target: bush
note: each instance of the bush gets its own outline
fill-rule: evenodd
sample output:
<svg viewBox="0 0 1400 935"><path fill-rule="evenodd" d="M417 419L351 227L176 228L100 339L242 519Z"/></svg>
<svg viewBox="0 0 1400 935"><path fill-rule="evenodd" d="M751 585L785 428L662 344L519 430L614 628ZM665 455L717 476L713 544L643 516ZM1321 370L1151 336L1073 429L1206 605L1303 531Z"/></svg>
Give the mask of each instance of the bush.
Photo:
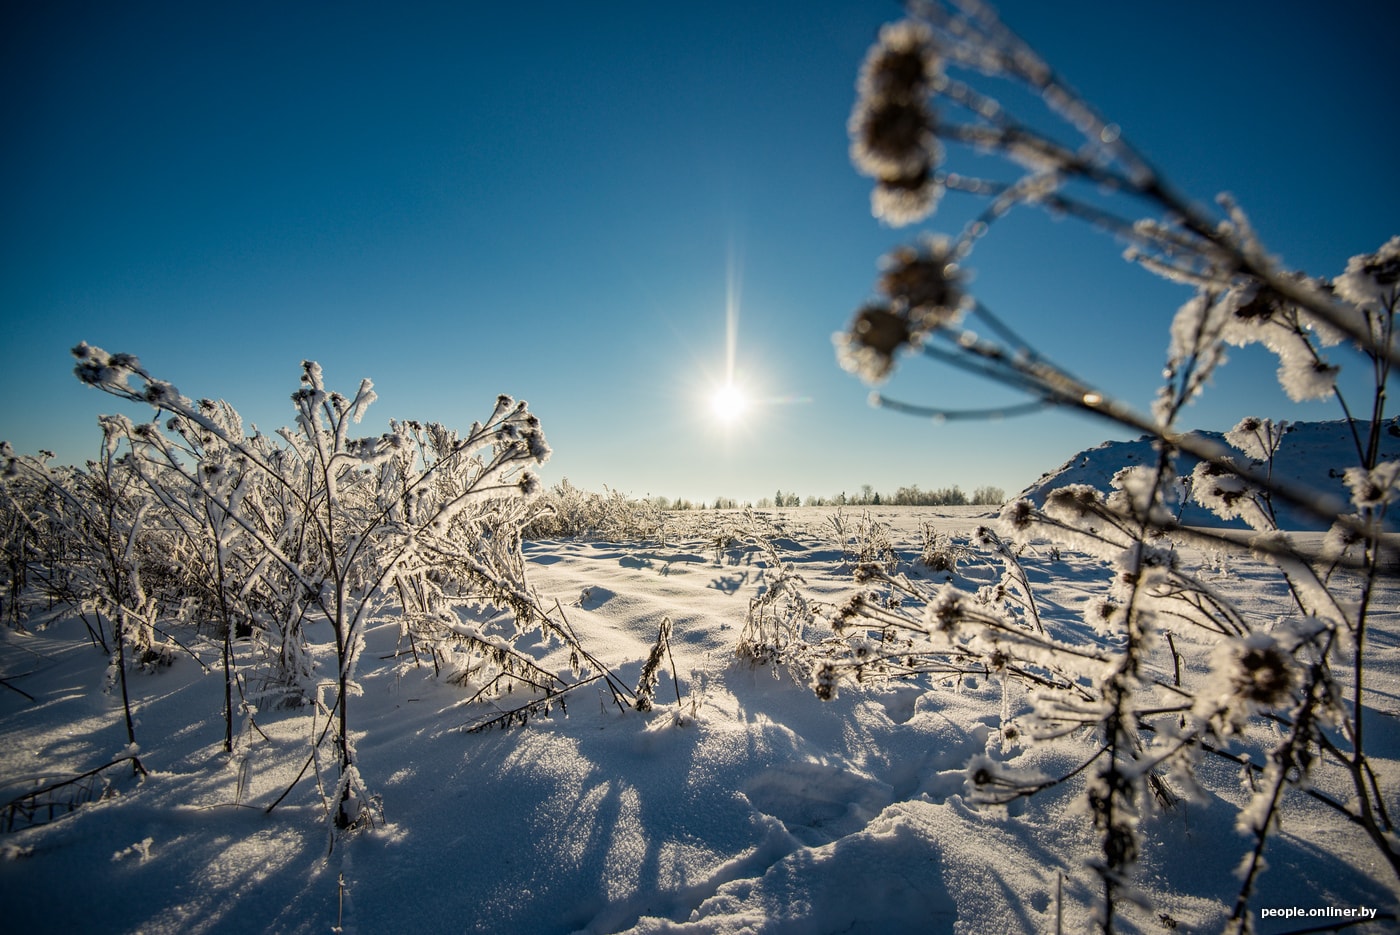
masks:
<svg viewBox="0 0 1400 935"><path fill-rule="evenodd" d="M532 539L582 537L617 542L664 538L666 518L663 508L657 502L632 499L618 491L607 489L601 494L582 490L574 486L566 478L542 494L535 502L534 514L524 530L525 537Z"/></svg>
<svg viewBox="0 0 1400 935"><path fill-rule="evenodd" d="M80 344L75 350L79 380L121 399L153 406L157 420L138 424L123 416L104 416L102 457L82 470L56 469L3 447L6 547L27 559L8 566L36 582L41 592L87 619L95 640L106 645L102 617L112 621L112 674L125 699L127 666L166 663L179 645L172 632L212 620L221 642L225 690L225 749L233 754L234 691L249 717L266 695L247 696L231 665L235 635L251 638L266 663L261 680L279 700L315 704L326 725L307 760L315 763L328 733L337 755L340 776L326 804L337 828L372 821L374 800L362 790L349 716L365 629L375 621L395 619L415 658L425 650L438 671L485 697L517 680L553 692L560 682L513 645L528 630L573 640L539 608L525 580L520 534L539 481L529 468L550 456L540 425L525 404L499 396L489 416L463 435L432 423L395 422L379 437L354 438L348 433L376 397L368 379L349 397L327 390L318 364L306 361L294 402L296 425L271 436L244 433L242 420L228 403L190 399L146 372L136 358ZM327 622L333 635L334 673L317 673L307 628L318 619ZM8 611L17 622L22 609L12 600ZM127 739L136 741L127 705Z"/></svg>

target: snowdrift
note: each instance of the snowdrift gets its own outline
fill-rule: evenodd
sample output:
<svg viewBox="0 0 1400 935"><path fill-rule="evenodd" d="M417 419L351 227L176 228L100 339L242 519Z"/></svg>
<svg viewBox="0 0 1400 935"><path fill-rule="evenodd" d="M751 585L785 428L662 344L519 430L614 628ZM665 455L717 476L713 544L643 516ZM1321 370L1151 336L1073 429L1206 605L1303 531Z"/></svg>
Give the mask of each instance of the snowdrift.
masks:
<svg viewBox="0 0 1400 935"><path fill-rule="evenodd" d="M1291 423L1280 447L1274 466L1275 475L1296 485L1331 495L1341 504L1349 499L1341 473L1358 462L1357 444L1346 421ZM1110 491L1113 475L1126 466L1155 463L1156 456L1150 436L1143 436L1131 441L1109 441L1075 455L1054 471L1046 473L1020 494L1041 506L1048 491L1071 484L1086 484L1105 492ZM1182 506L1181 520L1185 525L1232 528L1246 528L1240 520L1223 521L1192 500ZM1327 527L1311 515L1284 504L1277 507L1281 529L1320 531ZM1400 458L1400 424L1392 420L1382 428L1381 461ZM1189 477L1198 460L1188 455L1178 455L1173 462L1178 477ZM1222 445L1226 444L1223 432L1192 432ZM1364 421L1357 426L1363 434L1370 426Z"/></svg>

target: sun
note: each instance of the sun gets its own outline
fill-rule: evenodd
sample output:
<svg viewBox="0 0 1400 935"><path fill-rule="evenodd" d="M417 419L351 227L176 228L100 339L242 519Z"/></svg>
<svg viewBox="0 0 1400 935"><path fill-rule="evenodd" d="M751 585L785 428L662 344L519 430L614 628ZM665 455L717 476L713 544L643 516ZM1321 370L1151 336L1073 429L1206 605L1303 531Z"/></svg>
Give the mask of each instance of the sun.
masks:
<svg viewBox="0 0 1400 935"><path fill-rule="evenodd" d="M749 399L740 387L731 382L717 387L710 396L709 402L712 415L722 423L733 424L739 422L750 407Z"/></svg>

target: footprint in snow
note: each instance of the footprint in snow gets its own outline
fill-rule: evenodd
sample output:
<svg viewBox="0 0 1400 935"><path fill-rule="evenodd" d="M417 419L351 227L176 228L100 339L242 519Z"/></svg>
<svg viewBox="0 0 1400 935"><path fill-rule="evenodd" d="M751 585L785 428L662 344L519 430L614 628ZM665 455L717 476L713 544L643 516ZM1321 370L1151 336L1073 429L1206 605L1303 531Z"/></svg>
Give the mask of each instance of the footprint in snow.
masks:
<svg viewBox="0 0 1400 935"><path fill-rule="evenodd" d="M819 846L860 830L893 800L892 789L885 783L832 765L815 762L794 762L777 766L753 778L742 790L754 808L780 821L794 838L808 846Z"/></svg>

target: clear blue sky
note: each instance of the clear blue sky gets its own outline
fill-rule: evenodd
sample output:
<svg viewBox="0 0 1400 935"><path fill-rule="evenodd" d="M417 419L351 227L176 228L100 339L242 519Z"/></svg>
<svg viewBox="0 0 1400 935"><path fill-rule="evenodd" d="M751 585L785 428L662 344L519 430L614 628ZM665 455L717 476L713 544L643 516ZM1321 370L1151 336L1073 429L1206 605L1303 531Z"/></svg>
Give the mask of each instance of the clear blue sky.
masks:
<svg viewBox="0 0 1400 935"><path fill-rule="evenodd" d="M867 407L867 389L835 365L830 337L871 292L878 256L915 234L884 228L868 215L868 183L850 168L846 128L858 66L880 24L900 16L898 5L850 0L691 3L401 3L11 3L0 16L3 131L0 159L0 297L5 367L0 369L0 435L24 453L50 447L66 462L96 454L96 416L119 405L73 379L68 349L79 340L134 354L188 395L226 398L267 431L288 422L301 358L319 359L331 384L349 391L367 375L381 395L364 428L376 433L391 416L469 425L501 391L529 400L556 451L545 480L691 498L770 496L775 488L810 493L992 484L1013 492L1113 431L1083 417L1055 413L999 423L934 425ZM1002 16L1196 199L1233 191L1286 263L1329 276L1400 231L1400 173L1396 172L1397 6L1387 3L1205 2L1163 4L1006 1ZM977 295L1085 377L1146 407L1162 363L1171 313L1187 295L1121 263L1118 245L1031 214L1005 222L972 257ZM1330 406L1288 407L1263 354L1239 353L1193 421L1222 429L1247 413L1330 419ZM728 430L715 423L703 399L725 370L725 309L731 270L739 289L736 373L763 402ZM890 384L891 395L968 407L1006 398L1001 392L913 361ZM955 232L970 206L952 197L930 226Z"/></svg>

